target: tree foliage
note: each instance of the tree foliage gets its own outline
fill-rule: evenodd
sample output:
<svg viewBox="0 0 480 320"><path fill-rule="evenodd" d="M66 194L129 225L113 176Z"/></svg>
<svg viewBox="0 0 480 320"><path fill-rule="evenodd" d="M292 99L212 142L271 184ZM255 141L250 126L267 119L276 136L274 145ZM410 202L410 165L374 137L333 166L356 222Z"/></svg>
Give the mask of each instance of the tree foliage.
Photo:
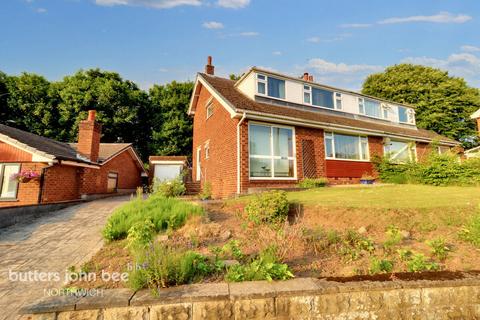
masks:
<svg viewBox="0 0 480 320"><path fill-rule="evenodd" d="M449 76L448 72L426 66L407 64L400 64L387 68L384 72L370 75L365 81L363 85L362 93L400 103L405 103L415 106L417 127L431 130L462 142L465 147L471 147L478 143L476 139L477 133L474 121L469 118L471 114L480 108L480 93L478 89L469 87L463 78Z"/></svg>

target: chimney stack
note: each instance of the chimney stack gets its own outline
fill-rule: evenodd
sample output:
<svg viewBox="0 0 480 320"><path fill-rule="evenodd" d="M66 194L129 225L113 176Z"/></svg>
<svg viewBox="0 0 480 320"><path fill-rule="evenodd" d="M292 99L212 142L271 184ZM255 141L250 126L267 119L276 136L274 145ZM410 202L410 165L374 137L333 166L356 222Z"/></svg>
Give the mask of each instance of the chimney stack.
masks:
<svg viewBox="0 0 480 320"><path fill-rule="evenodd" d="M309 81L309 73L307 72L306 71L303 75L303 80L305 81Z"/></svg>
<svg viewBox="0 0 480 320"><path fill-rule="evenodd" d="M77 152L83 156L88 158L91 162L97 162L98 160L100 141L102 125L95 121L96 115L96 110L89 110L87 119L80 122L79 126L78 143L77 148Z"/></svg>
<svg viewBox="0 0 480 320"><path fill-rule="evenodd" d="M313 82L314 80L314 79L313 75L309 75L308 80L309 82Z"/></svg>
<svg viewBox="0 0 480 320"><path fill-rule="evenodd" d="M212 64L212 58L213 57L209 56L208 55L207 64L205 67L205 73L210 75L214 75L214 66Z"/></svg>

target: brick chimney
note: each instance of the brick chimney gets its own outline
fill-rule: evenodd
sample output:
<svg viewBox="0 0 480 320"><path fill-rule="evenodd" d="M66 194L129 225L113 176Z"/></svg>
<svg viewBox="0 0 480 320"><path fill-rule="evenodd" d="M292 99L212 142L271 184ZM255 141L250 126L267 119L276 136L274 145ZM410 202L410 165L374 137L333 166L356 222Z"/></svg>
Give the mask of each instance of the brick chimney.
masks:
<svg viewBox="0 0 480 320"><path fill-rule="evenodd" d="M309 82L313 82L314 80L314 79L313 75L309 75L308 80Z"/></svg>
<svg viewBox="0 0 480 320"><path fill-rule="evenodd" d="M207 61L207 65L205 65L205 73L210 75L214 75L214 66L212 64L212 57L210 56L208 56Z"/></svg>
<svg viewBox="0 0 480 320"><path fill-rule="evenodd" d="M77 148L77 152L83 156L88 158L93 162L97 162L99 153L100 140L101 134L102 125L95 121L96 115L96 110L89 110L87 120L80 121L79 128L78 143Z"/></svg>
<svg viewBox="0 0 480 320"><path fill-rule="evenodd" d="M307 72L306 71L303 75L303 80L305 81L309 81L309 73Z"/></svg>

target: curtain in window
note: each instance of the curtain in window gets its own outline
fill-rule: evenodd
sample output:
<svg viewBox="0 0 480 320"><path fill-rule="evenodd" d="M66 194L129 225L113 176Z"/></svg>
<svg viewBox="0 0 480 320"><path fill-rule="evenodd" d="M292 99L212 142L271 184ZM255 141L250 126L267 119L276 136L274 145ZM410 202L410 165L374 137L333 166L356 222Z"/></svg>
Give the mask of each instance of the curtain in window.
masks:
<svg viewBox="0 0 480 320"><path fill-rule="evenodd" d="M293 147L292 134L292 130L283 128L279 128L273 127L273 138L274 156L289 157L293 157Z"/></svg>
<svg viewBox="0 0 480 320"><path fill-rule="evenodd" d="M381 118L381 107L380 103L372 100L367 99L366 98L364 102L365 114L369 116Z"/></svg>
<svg viewBox="0 0 480 320"><path fill-rule="evenodd" d="M285 81L274 78L268 77L268 95L272 97L275 97L284 99L285 97Z"/></svg>
<svg viewBox="0 0 480 320"><path fill-rule="evenodd" d="M250 138L250 155L263 155L267 156L271 154L270 144L270 140L271 128L266 126L251 125L249 134Z"/></svg>
<svg viewBox="0 0 480 320"><path fill-rule="evenodd" d="M312 88L312 104L318 106L334 109L333 94L333 92L317 88Z"/></svg>
<svg viewBox="0 0 480 320"><path fill-rule="evenodd" d="M353 136L338 134L334 134L335 154L335 158L346 159L360 159L359 140L359 136Z"/></svg>

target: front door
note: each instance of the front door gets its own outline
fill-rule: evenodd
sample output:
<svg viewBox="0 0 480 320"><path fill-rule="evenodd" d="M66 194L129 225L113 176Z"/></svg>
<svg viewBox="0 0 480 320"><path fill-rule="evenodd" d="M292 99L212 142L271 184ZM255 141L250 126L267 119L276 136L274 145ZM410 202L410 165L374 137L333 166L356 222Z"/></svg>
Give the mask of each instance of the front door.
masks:
<svg viewBox="0 0 480 320"><path fill-rule="evenodd" d="M197 147L196 162L196 180L199 181L200 181L201 177L201 147L199 147L198 149Z"/></svg>

